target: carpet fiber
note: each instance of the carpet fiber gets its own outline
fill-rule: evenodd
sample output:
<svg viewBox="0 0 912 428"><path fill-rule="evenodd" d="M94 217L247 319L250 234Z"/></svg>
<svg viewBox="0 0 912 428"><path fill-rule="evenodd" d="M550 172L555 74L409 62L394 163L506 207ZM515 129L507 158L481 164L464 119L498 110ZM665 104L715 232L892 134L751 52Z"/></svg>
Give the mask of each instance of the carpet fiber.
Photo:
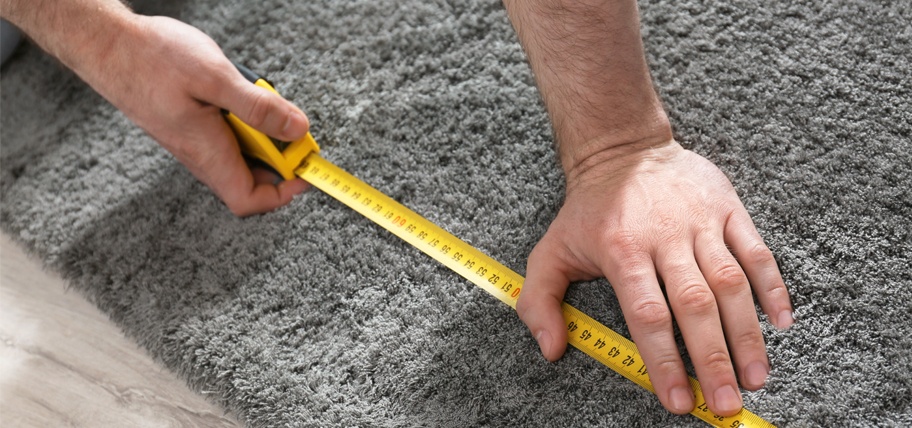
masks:
<svg viewBox="0 0 912 428"><path fill-rule="evenodd" d="M319 191L311 191L274 213L239 220L157 144L71 74L35 48L25 46L2 70L2 228L88 297L160 361L253 426L704 426L697 418L667 414L653 396L573 349L556 364L545 363L527 330L509 308ZM716 162L731 179L779 262L795 306L797 323L788 331L777 331L761 318L773 368L766 389L745 394L745 406L780 426L912 426L912 104L912 11L906 2L847 0L754 1L644 0L640 3L649 62L681 143ZM309 113L324 156L517 271L525 273L525 258L561 206L563 183L552 145L551 131L529 69L502 6L497 1L197 1L136 4L142 12L175 16L210 33L230 57L270 76L282 93ZM628 334L613 293L606 281L574 284L567 299L607 325Z"/></svg>

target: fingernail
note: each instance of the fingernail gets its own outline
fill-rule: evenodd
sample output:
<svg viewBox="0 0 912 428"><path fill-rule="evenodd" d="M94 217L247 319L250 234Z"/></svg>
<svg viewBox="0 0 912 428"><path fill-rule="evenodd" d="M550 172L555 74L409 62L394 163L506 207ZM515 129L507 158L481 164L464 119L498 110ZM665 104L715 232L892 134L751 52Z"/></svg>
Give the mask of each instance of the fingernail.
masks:
<svg viewBox="0 0 912 428"><path fill-rule="evenodd" d="M760 361L755 361L747 366L745 370L745 381L748 386L754 388L759 388L764 385L769 373L769 370L766 364Z"/></svg>
<svg viewBox="0 0 912 428"><path fill-rule="evenodd" d="M295 139L301 137L307 130L307 119L299 112L292 110L289 115L283 127L282 134L289 140Z"/></svg>
<svg viewBox="0 0 912 428"><path fill-rule="evenodd" d="M552 340L550 333L545 330L541 330L536 334L536 339L539 345L541 351L543 355L547 357L551 348Z"/></svg>
<svg viewBox="0 0 912 428"><path fill-rule="evenodd" d="M794 323L794 319L792 311L783 311L778 315L777 322L778 320L777 327L780 329L785 329L789 327Z"/></svg>
<svg viewBox="0 0 912 428"><path fill-rule="evenodd" d="M716 390L714 393L715 406L720 414L724 415L728 415L736 413L741 409L742 405L740 394L730 385L724 385Z"/></svg>
<svg viewBox="0 0 912 428"><path fill-rule="evenodd" d="M692 390L683 386L679 386L672 389L669 396L671 405L674 411L681 413L692 411L694 406Z"/></svg>

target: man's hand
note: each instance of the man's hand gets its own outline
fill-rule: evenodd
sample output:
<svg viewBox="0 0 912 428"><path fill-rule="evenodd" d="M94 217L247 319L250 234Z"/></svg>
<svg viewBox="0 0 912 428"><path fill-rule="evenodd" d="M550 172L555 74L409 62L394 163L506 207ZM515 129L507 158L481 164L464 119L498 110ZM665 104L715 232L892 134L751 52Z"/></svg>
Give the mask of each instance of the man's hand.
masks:
<svg viewBox="0 0 912 428"><path fill-rule="evenodd" d="M680 147L673 139L669 121L654 90L644 56L636 0L504 0L505 5L522 42L552 120L567 181L567 198L555 221L529 257L525 285L517 303L517 312L536 338L546 359L554 361L564 353L568 338L559 305L570 282L605 276L615 289L634 341L643 357L659 399L668 410L680 414L691 412L696 403L674 338L673 319L680 328L710 409L723 417L737 413L743 406L737 383L751 390L762 387L770 369L751 291L756 292L760 304L775 325L783 329L792 323L790 302L778 268L727 178L709 161Z"/></svg>
<svg viewBox="0 0 912 428"><path fill-rule="evenodd" d="M277 139L289 141L303 137L308 129L308 122L303 112L278 95L250 83L240 74L211 39L193 27L169 18L135 16L135 25L130 34L113 43L106 58L106 66L84 73L85 79L103 95L167 149L197 177L217 194L235 214L241 216L267 211L288 203L294 195L306 190L307 185L301 178L274 184L276 178L265 170L252 174L240 153L238 144L221 111L227 109L255 128Z"/></svg>
<svg viewBox="0 0 912 428"><path fill-rule="evenodd" d="M763 386L770 369L751 291L751 284L763 309L775 325L784 328L792 323L789 298L776 264L727 178L712 163L671 141L655 147L627 146L616 148L610 160L569 176L566 202L550 228L530 256L525 284L517 305L519 315L536 338L546 359L557 360L566 348L567 334L559 305L570 282L605 276L612 283L626 318L632 338L638 346L661 402L673 413L687 413L693 409L693 396L673 334L672 313L682 334L710 408L719 415L732 415L742 408L737 378L746 389L755 390Z"/></svg>
<svg viewBox="0 0 912 428"><path fill-rule="evenodd" d="M234 214L241 216L268 211L288 203L293 196L305 190L308 183L298 179L275 184L276 176L264 170L251 171L244 161L233 133L222 115L222 109L229 110L250 125L275 138L290 141L304 136L308 130L308 120L302 111L278 95L250 83L239 73L212 39L193 27L170 18L141 16L134 14L116 0L79 0L63 2L36 0L11 0L4 13L46 50L53 54L154 138L222 199Z"/></svg>

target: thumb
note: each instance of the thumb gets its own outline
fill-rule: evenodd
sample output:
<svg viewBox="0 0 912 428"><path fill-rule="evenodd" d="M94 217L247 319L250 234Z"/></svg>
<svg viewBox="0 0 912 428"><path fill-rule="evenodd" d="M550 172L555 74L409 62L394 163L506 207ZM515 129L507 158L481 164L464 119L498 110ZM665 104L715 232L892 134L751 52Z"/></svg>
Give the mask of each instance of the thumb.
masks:
<svg viewBox="0 0 912 428"><path fill-rule="evenodd" d="M561 305L571 277L567 274L568 267L560 256L561 245L546 236L536 246L529 256L525 281L516 306L519 317L527 326L538 343L544 357L551 362L558 360L565 352L567 345L567 330L562 313Z"/></svg>
<svg viewBox="0 0 912 428"><path fill-rule="evenodd" d="M228 74L225 90L219 91L217 96L213 103L233 113L250 126L274 138L285 141L293 141L302 137L309 131L309 120L301 110L278 94L265 88L255 85L242 76L238 71L231 67L232 73Z"/></svg>

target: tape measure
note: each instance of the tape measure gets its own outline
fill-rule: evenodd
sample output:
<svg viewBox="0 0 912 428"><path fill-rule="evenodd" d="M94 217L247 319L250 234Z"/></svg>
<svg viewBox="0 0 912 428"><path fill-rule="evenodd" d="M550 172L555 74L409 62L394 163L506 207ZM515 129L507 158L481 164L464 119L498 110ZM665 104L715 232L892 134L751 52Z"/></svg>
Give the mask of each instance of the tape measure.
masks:
<svg viewBox="0 0 912 428"><path fill-rule="evenodd" d="M485 254L313 152L307 156L300 168L295 170L295 174L448 267L514 309L524 281L523 277ZM654 393L647 371L635 344L567 303L562 303L563 315L567 326L569 343L635 383ZM715 426L728 428L751 427L775 427L744 408L736 416L724 417L713 414L708 408L697 380L690 377L690 384L694 388L696 408L690 413Z"/></svg>
<svg viewBox="0 0 912 428"><path fill-rule="evenodd" d="M320 156L318 146L310 134L280 150L270 138L249 126L230 113L227 118L237 134L244 152L265 162L277 170L283 177L296 176L305 180L438 261L514 309L524 281L523 277L460 239ZM568 330L568 342L608 367L651 392L655 393L644 364L635 344L567 303L562 303L563 316ZM745 408L735 416L724 417L715 415L708 408L699 383L692 377L688 378L694 391L696 407L690 413L714 426L729 428L776 427ZM258 85L274 91L269 83L249 70L238 66L247 78Z"/></svg>

